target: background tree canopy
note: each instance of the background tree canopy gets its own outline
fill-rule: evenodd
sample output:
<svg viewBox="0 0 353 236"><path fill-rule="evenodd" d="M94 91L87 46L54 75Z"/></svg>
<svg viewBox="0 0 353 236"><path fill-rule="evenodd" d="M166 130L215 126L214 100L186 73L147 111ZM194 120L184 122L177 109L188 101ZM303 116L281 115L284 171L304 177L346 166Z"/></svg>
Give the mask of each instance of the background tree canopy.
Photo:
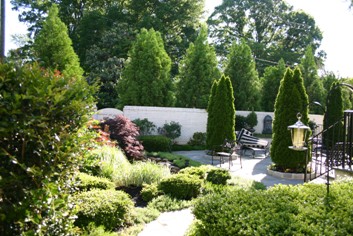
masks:
<svg viewBox="0 0 353 236"><path fill-rule="evenodd" d="M307 46L311 44L314 51L318 49L321 43L322 35L313 18L301 11L293 11L291 6L287 5L283 0L266 0L262 1L242 0L223 0L222 4L216 8L207 21L210 31L210 35L215 45L217 53L220 57L225 58L228 53L231 42L243 38L251 48L257 63L257 68L261 75L267 65L269 65L267 61L276 62L283 58L286 63L292 65L300 62L300 58L304 55Z"/></svg>

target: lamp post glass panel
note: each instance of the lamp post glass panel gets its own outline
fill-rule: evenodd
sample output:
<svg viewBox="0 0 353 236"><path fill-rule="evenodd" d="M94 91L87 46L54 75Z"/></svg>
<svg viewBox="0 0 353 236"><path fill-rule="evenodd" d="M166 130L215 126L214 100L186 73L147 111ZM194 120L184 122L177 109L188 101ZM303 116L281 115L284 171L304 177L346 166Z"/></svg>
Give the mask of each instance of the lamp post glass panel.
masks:
<svg viewBox="0 0 353 236"><path fill-rule="evenodd" d="M290 126L288 126L288 128L291 132L292 144L293 145L288 148L299 151L303 151L307 150L307 147L305 147L305 143L307 132L310 128L301 122L301 115L299 112L297 115L298 121L294 124Z"/></svg>

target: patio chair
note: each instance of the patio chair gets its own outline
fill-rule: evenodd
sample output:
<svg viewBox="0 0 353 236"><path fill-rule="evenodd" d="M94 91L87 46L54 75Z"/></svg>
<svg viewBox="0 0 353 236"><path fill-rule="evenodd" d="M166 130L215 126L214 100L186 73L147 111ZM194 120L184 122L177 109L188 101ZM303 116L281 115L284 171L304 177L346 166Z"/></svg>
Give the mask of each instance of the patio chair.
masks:
<svg viewBox="0 0 353 236"><path fill-rule="evenodd" d="M214 161L215 157L218 157L220 162L220 167L225 161L225 159L227 159L229 163L229 169L228 167L229 170L232 164L233 166L233 160L235 160L239 157L241 169L242 167L242 162L240 152L240 147L235 140L231 140L225 139L223 144L220 146L215 146L212 152L212 157L211 162L213 166L213 159Z"/></svg>
<svg viewBox="0 0 353 236"><path fill-rule="evenodd" d="M251 150L252 152L253 158L255 158L255 153L261 151L265 153L265 156L267 156L268 151L269 147L269 143L267 140L261 139L257 137L253 136L252 132L249 131L243 128L242 130L237 133L237 142L240 144L243 154L245 154L246 150Z"/></svg>

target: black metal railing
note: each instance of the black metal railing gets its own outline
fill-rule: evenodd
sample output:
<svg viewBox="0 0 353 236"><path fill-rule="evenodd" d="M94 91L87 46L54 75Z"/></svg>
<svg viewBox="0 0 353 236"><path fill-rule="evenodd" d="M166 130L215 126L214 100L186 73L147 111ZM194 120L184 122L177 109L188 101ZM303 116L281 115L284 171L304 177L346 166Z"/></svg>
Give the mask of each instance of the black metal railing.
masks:
<svg viewBox="0 0 353 236"><path fill-rule="evenodd" d="M321 176L326 175L333 169L343 169L348 171L352 171L353 137L353 111L349 110L344 112L344 117L340 120L326 129L311 137L310 141L311 149L312 160L309 164L309 170L311 170L312 175L309 175L309 181L313 180Z"/></svg>

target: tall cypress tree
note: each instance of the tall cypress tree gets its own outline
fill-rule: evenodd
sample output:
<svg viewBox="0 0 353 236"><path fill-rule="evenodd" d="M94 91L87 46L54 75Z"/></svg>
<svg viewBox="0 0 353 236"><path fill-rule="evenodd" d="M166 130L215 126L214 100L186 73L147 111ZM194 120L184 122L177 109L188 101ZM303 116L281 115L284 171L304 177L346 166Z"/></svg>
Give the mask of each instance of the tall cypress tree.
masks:
<svg viewBox="0 0 353 236"><path fill-rule="evenodd" d="M240 43L234 42L231 48L224 74L230 78L234 90L235 106L238 110L251 110L252 108L255 110L259 109L260 95L260 83L258 75L256 71L255 64L250 48L243 39Z"/></svg>
<svg viewBox="0 0 353 236"><path fill-rule="evenodd" d="M327 100L326 109L327 109L324 116L324 130L328 129L330 126L341 120L344 114L343 101L342 93L342 89L339 85L338 87L339 82L334 82L331 86L330 90L327 96ZM324 145L330 145L339 141L341 137L336 136L338 133L336 129L335 130L330 130L326 132L324 132L323 141ZM338 124L342 127L339 128L343 128L343 124Z"/></svg>
<svg viewBox="0 0 353 236"><path fill-rule="evenodd" d="M261 104L262 102L262 108L264 111L273 112L274 110L274 106L280 83L286 71L286 67L285 63L283 59L281 59L276 66L272 66L265 68L265 71L262 80L263 80L262 95Z"/></svg>
<svg viewBox="0 0 353 236"><path fill-rule="evenodd" d="M235 112L233 90L231 82L229 78L223 75L218 83L214 83L212 90L213 95L214 86L216 85L215 93L210 100L209 113L207 131L211 133L207 133L207 142L208 148L212 148L217 145L221 145L225 139L235 140Z"/></svg>
<svg viewBox="0 0 353 236"><path fill-rule="evenodd" d="M39 60L43 67L59 70L61 72L65 75L77 77L82 77L83 73L83 70L80 66L79 59L74 50L72 46L72 42L68 34L68 30L66 26L60 19L58 16L58 8L55 4L51 6L49 11L48 16L44 22L42 30L38 34L35 39L34 43L34 47L35 55Z"/></svg>
<svg viewBox="0 0 353 236"><path fill-rule="evenodd" d="M212 85L211 90L211 92L209 98L207 110L208 114L207 126L206 135L206 145L208 149L212 149L214 144L213 143L213 137L215 133L215 123L217 122L216 117L217 119L217 113L216 115L214 111L215 109L215 98L219 81L220 80L215 80Z"/></svg>
<svg viewBox="0 0 353 236"><path fill-rule="evenodd" d="M164 45L160 33L152 29L149 30L143 29L141 31L129 52L129 58L126 63L122 78L118 83L118 88L120 99L120 106L129 105L156 106L172 106L174 103L173 85L170 77L171 61L169 57L164 49Z"/></svg>
<svg viewBox="0 0 353 236"><path fill-rule="evenodd" d="M214 48L207 43L207 25L202 25L200 32L194 44L192 42L186 52L185 58L181 62L178 86L177 89L177 105L182 107L199 108L206 108L207 106L210 90L212 83L215 79L219 79L220 75L221 75L217 66L217 60Z"/></svg>
<svg viewBox="0 0 353 236"><path fill-rule="evenodd" d="M304 124L308 124L309 119L308 116L308 97L305 90L302 76L299 68L297 68L293 71L289 68L288 68L283 79L282 80L276 100L275 105L271 151L271 158L277 167L284 169L288 168L298 170L305 167L305 152L295 151L288 147L292 145L290 132L288 129L289 126L297 122L297 114L299 111L302 116L301 120Z"/></svg>

